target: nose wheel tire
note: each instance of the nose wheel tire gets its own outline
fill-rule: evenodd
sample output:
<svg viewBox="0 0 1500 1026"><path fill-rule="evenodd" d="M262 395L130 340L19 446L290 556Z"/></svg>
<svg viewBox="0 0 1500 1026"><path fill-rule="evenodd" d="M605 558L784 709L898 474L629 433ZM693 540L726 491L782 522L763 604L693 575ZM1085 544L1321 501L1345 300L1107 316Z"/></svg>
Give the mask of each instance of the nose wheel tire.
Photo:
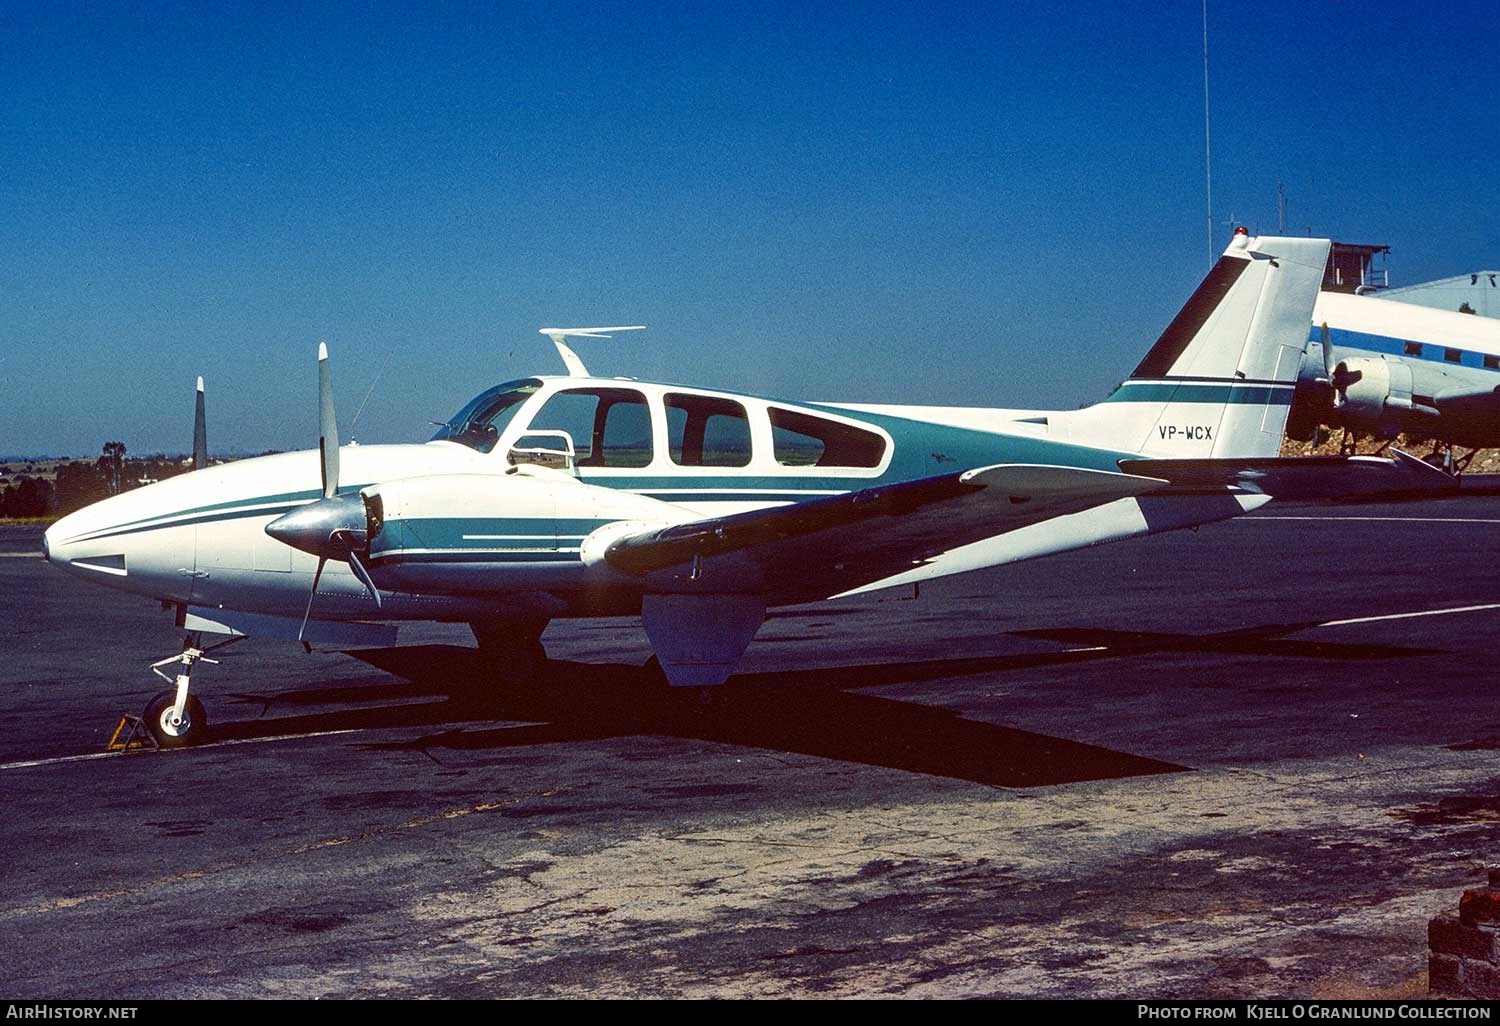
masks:
<svg viewBox="0 0 1500 1026"><path fill-rule="evenodd" d="M173 723L176 695L175 691L168 690L158 694L149 702L143 715L143 720L160 748L176 748L200 744L207 739L207 716L202 702L195 696L189 694L180 723Z"/></svg>

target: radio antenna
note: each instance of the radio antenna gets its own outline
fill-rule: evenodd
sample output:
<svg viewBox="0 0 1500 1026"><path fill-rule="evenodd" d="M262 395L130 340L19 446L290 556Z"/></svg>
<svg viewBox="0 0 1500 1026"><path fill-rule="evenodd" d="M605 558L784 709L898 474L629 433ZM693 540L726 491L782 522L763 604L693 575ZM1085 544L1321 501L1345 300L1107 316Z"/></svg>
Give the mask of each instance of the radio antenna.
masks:
<svg viewBox="0 0 1500 1026"><path fill-rule="evenodd" d="M569 376L586 377L590 374L581 360L565 340L571 337L596 338L610 338L612 332L645 330L645 324L634 326L618 326L571 328L554 328L546 327L539 329L539 333L546 335L552 340L569 372Z"/></svg>
<svg viewBox="0 0 1500 1026"><path fill-rule="evenodd" d="M1214 232L1214 224L1212 202L1209 87L1207 0L1202 0L1202 4L1204 103L1205 169L1207 213L1207 244L1209 265L1213 266L1215 259Z"/></svg>

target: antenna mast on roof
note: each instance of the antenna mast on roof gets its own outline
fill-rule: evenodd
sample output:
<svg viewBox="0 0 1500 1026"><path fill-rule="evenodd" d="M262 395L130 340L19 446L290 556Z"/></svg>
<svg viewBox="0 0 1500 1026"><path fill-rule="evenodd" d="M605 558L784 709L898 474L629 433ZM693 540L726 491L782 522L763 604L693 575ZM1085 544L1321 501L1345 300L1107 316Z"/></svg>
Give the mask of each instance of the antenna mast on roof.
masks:
<svg viewBox="0 0 1500 1026"><path fill-rule="evenodd" d="M1210 128L1209 109L1208 31L1207 12L1207 0L1202 1L1203 42L1204 98L1205 152L1208 257L1210 267L1215 263L1214 224L1212 209Z"/></svg>
<svg viewBox="0 0 1500 1026"><path fill-rule="evenodd" d="M581 360L565 341L568 337L610 338L609 332L644 330L645 325L621 326L570 328L556 328L544 327L538 332L551 338L569 372L569 376L586 377L590 374Z"/></svg>

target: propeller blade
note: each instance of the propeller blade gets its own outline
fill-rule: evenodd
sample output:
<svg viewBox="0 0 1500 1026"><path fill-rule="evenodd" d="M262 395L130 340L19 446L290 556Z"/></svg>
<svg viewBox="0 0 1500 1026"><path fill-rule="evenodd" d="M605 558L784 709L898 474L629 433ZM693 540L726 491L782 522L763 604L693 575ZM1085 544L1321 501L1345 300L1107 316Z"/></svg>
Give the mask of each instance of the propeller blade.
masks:
<svg viewBox="0 0 1500 1026"><path fill-rule="evenodd" d="M310 618L310 614L317 591L318 585L328 558L324 557L319 559L304 616L298 635L297 641L303 641L306 628Z"/></svg>
<svg viewBox="0 0 1500 1026"><path fill-rule="evenodd" d="M351 569L365 587L375 602L377 608L382 608L382 602L379 592L365 567L355 551L351 547L348 553L348 562Z"/></svg>
<svg viewBox="0 0 1500 1026"><path fill-rule="evenodd" d="M208 464L206 433L205 398L203 377L197 377L193 446L193 470L203 470Z"/></svg>
<svg viewBox="0 0 1500 1026"><path fill-rule="evenodd" d="M1325 379L1332 382L1335 368L1328 324L1325 320L1321 326L1321 345Z"/></svg>
<svg viewBox="0 0 1500 1026"><path fill-rule="evenodd" d="M339 442L330 375L328 353L326 343L320 342L318 359L319 379L319 404L320 450L323 494L324 498L331 498L337 493L339 478Z"/></svg>

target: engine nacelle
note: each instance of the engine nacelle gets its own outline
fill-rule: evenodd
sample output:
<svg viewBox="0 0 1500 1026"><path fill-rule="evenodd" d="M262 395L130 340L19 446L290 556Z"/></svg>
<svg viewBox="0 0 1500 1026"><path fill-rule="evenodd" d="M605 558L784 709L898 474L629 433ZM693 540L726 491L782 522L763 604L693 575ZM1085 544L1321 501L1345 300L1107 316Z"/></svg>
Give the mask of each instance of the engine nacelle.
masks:
<svg viewBox="0 0 1500 1026"><path fill-rule="evenodd" d="M695 519L696 514L649 497L621 490L587 484L563 472L524 465L496 475L454 474L386 481L362 490L369 519L367 532L371 573L383 588L450 594L497 594L508 590L527 591L577 583L578 573L600 568L598 540L612 540L622 520L637 530Z"/></svg>
<svg viewBox="0 0 1500 1026"><path fill-rule="evenodd" d="M1405 362L1380 358L1362 358L1343 359L1335 368L1333 379L1335 390L1334 407L1345 428L1367 431L1385 437L1393 437L1401 432L1414 411L1412 396L1412 370Z"/></svg>

